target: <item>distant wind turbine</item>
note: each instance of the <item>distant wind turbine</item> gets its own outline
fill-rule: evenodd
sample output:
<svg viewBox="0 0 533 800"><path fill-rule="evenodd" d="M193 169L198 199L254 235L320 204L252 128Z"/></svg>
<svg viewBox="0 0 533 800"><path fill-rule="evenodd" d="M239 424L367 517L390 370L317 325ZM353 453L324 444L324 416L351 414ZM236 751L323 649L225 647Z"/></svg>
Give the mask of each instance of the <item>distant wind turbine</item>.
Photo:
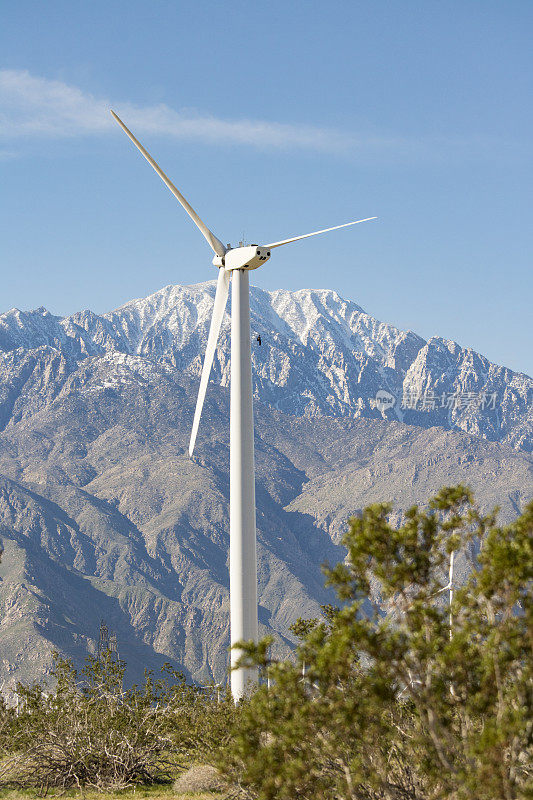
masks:
<svg viewBox="0 0 533 800"><path fill-rule="evenodd" d="M233 645L242 640L257 642L258 636L254 440L252 396L251 341L249 299L249 271L260 267L270 258L272 249L295 241L374 219L373 217L355 221L264 245L226 247L211 231L142 145L115 113L111 111L114 118L180 203L200 230L215 253L212 263L219 269L213 312L200 383L189 446L189 456L193 453L208 382L232 279L230 425L230 619L231 661L233 667L241 654ZM241 698L249 686L257 681L257 669L240 667L231 672L231 690L235 702Z"/></svg>

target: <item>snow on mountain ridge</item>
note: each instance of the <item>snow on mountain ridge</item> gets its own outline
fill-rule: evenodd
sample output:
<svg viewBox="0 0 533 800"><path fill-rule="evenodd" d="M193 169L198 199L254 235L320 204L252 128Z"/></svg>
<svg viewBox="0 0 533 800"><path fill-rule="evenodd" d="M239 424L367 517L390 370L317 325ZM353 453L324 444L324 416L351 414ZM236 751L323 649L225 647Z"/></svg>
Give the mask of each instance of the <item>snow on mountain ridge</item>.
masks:
<svg viewBox="0 0 533 800"><path fill-rule="evenodd" d="M361 307L330 290L267 291L251 287L252 354L255 397L289 414L311 416L324 415L397 419L421 427L441 426L459 429L528 450L533 447L533 382L529 377L493 364L470 348L436 337L426 341L411 331L404 332L367 314ZM189 286L170 285L147 297L133 300L102 316L86 310L64 318L56 317L42 308L29 312L12 311L0 316L0 350L10 352L20 348L26 353L39 348L53 348L71 361L113 353L146 358L191 375L199 375L210 324L216 286L215 280ZM213 366L213 379L227 387L230 377L230 297ZM31 363L21 354L17 367L8 359L0 371L13 377L14 385L6 384L5 397L18 393ZM391 407L379 410L375 400L378 390L384 390L392 396ZM255 343L256 334L262 334L262 347Z"/></svg>

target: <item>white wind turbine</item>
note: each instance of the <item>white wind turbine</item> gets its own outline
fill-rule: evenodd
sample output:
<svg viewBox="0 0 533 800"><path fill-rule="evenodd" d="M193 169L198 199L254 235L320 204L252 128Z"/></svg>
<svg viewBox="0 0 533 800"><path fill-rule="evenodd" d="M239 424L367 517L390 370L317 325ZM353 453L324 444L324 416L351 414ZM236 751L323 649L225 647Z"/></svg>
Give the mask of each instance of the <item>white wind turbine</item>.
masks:
<svg viewBox="0 0 533 800"><path fill-rule="evenodd" d="M230 633L231 645L243 640L257 641L258 637L254 445L254 431L252 397L251 339L249 303L249 271L262 266L270 257L272 249L305 238L374 219L375 217L355 221L264 245L226 246L214 235L137 139L115 113L111 111L114 118L180 203L200 230L215 253L212 262L219 270L213 311L189 446L189 456L193 453L207 386L232 279L230 425ZM258 680L256 670L240 668L231 672L231 691L236 701L242 697L248 685ZM236 663L241 652L232 646L231 655L232 666Z"/></svg>

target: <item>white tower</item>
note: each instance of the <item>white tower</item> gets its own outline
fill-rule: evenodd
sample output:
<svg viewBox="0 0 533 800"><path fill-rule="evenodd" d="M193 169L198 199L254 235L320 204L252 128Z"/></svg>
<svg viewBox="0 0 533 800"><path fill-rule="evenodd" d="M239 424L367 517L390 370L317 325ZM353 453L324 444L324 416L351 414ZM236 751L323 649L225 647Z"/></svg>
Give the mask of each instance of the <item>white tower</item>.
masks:
<svg viewBox="0 0 533 800"><path fill-rule="evenodd" d="M230 442L230 614L231 662L233 667L239 656L239 651L233 646L241 640L258 640L256 528L253 406L252 395L251 340L249 301L249 274L247 270L235 270L232 275L231 360ZM231 685L233 696L238 699L245 691L247 682L256 682L256 670L237 669L231 673Z"/></svg>

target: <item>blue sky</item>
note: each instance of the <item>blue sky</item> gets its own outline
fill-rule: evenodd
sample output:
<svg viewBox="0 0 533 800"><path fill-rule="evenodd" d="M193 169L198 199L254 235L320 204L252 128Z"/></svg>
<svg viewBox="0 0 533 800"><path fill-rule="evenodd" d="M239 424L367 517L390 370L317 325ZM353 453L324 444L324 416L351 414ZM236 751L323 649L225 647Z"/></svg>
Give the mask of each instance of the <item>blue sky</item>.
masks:
<svg viewBox="0 0 533 800"><path fill-rule="evenodd" d="M89 307L99 313L173 283L192 283L216 277L207 244L168 191L109 116L108 106L117 110L213 230L224 242L267 242L376 214L379 220L281 248L252 281L263 288L334 288L378 318L428 337L438 334L474 348L498 363L533 374L531 338L532 256L533 2L481 0L350 2L181 2L17 0L3 5L0 39L1 309L45 306L58 315Z"/></svg>

